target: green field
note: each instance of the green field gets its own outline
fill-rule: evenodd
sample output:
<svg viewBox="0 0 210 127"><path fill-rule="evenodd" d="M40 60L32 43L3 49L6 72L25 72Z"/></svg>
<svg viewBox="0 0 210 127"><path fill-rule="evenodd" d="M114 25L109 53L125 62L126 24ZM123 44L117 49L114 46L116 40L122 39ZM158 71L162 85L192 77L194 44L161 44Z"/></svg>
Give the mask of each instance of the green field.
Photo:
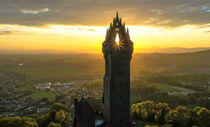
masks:
<svg viewBox="0 0 210 127"><path fill-rule="evenodd" d="M33 93L27 96L24 97L27 98L38 99L45 98L51 99L54 98L56 96L56 92L44 91L34 91Z"/></svg>
<svg viewBox="0 0 210 127"><path fill-rule="evenodd" d="M14 87L14 91L18 91L19 92L28 90L30 89L26 86L21 87L15 88Z"/></svg>
<svg viewBox="0 0 210 127"><path fill-rule="evenodd" d="M159 90L164 92L173 91L177 91L177 90L173 88L174 87L168 84L160 83L151 83L148 85L151 85L156 86Z"/></svg>

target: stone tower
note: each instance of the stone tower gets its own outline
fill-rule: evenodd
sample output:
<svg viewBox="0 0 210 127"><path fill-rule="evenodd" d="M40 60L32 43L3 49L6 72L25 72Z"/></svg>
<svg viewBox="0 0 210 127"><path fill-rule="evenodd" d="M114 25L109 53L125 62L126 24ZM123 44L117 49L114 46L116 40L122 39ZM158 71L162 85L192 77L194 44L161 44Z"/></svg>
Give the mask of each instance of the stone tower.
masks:
<svg viewBox="0 0 210 127"><path fill-rule="evenodd" d="M129 127L130 101L130 61L132 57L133 49L133 43L130 39L128 27L126 30L124 22L123 24L121 18L118 17L118 12L115 17L107 30L105 41L103 42L103 46L102 48L104 56L105 62L104 88L103 98L104 106L104 115L107 122L107 127Z"/></svg>

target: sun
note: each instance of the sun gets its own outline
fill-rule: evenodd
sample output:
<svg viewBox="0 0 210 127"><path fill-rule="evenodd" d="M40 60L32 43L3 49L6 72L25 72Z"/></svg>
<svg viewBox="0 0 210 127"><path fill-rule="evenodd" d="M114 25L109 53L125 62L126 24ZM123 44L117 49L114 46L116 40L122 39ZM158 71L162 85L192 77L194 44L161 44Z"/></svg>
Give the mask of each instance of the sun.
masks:
<svg viewBox="0 0 210 127"><path fill-rule="evenodd" d="M115 41L118 46L119 44L119 36L117 32L116 36Z"/></svg>
<svg viewBox="0 0 210 127"><path fill-rule="evenodd" d="M116 32L116 37L114 43L112 43L112 47L113 46L115 50L121 50L119 49L123 48L123 44L122 41L123 43L122 39L120 42L119 34L117 33Z"/></svg>

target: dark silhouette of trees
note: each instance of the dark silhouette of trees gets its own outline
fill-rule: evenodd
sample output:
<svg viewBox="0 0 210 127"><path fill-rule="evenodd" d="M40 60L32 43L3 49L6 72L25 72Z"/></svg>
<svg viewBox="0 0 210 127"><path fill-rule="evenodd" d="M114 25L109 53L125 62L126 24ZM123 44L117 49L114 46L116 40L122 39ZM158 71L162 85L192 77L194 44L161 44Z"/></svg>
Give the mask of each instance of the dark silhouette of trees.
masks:
<svg viewBox="0 0 210 127"><path fill-rule="evenodd" d="M35 119L28 117L5 117L1 119L0 120L0 126L3 127L39 127Z"/></svg>
<svg viewBox="0 0 210 127"><path fill-rule="evenodd" d="M60 127L69 123L73 120L72 119L70 115L67 111L67 107L64 105L60 103L55 103L52 107L49 112L43 115L39 116L34 115L30 117L28 116L27 118L26 116L22 117L6 117L0 118L0 126L3 127Z"/></svg>
<svg viewBox="0 0 210 127"><path fill-rule="evenodd" d="M166 127L187 127L194 126L205 127L209 127L210 125L210 110L207 109L203 107L198 106L193 109L190 109L184 106L178 106L174 109L173 109L166 103L158 103L156 104L152 101L145 101L140 103L134 104L131 107L131 117L135 119L151 122L156 122L165 126Z"/></svg>

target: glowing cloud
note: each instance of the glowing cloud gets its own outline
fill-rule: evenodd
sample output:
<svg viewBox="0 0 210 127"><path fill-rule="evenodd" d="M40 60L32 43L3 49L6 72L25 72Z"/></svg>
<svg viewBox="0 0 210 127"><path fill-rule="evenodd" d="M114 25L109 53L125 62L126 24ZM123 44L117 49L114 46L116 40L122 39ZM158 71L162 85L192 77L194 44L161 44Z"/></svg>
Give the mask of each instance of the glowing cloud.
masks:
<svg viewBox="0 0 210 127"><path fill-rule="evenodd" d="M45 13L51 10L47 8L43 8L43 9L34 10L30 10L26 9L21 10L22 13L27 14L34 14Z"/></svg>

